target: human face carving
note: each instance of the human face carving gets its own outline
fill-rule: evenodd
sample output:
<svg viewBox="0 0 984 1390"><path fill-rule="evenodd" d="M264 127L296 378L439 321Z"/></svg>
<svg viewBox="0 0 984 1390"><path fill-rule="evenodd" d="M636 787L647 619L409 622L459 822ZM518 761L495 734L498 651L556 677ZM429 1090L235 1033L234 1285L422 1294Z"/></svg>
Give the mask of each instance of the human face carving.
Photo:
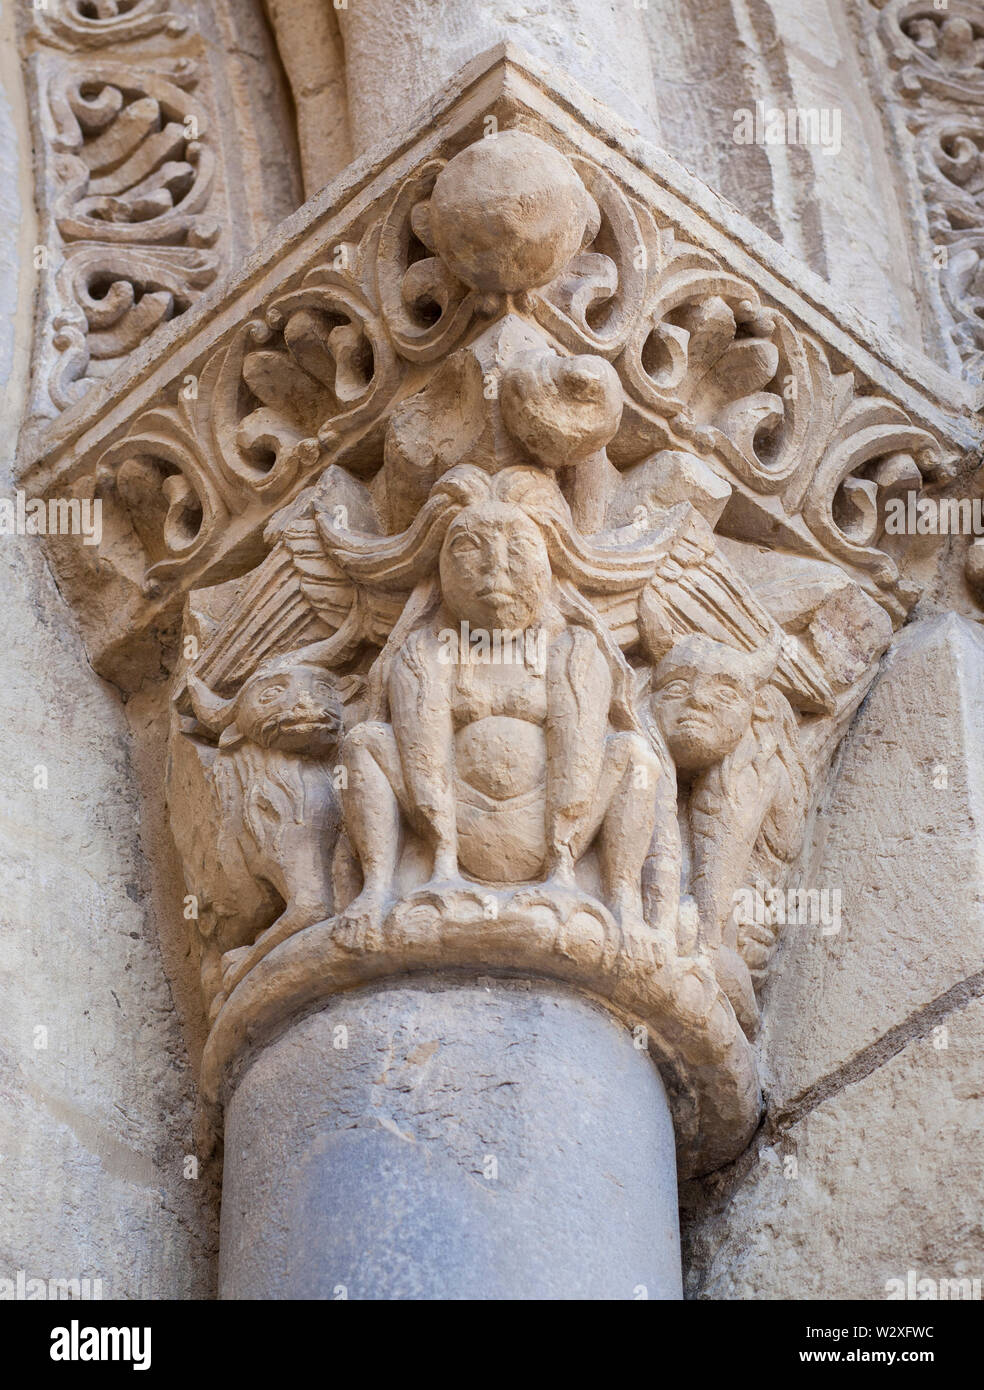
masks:
<svg viewBox="0 0 984 1390"><path fill-rule="evenodd" d="M472 626L489 631L527 629L539 621L550 593L551 573L548 551L539 529L519 508L488 502L464 509L449 527L440 555L440 576L445 603L455 618L468 621Z"/></svg>
<svg viewBox="0 0 984 1390"><path fill-rule="evenodd" d="M671 755L680 770L690 772L706 770L734 751L750 726L756 693L747 663L740 653L707 639L694 637L680 642L663 658L657 669L655 682L657 715Z"/></svg>

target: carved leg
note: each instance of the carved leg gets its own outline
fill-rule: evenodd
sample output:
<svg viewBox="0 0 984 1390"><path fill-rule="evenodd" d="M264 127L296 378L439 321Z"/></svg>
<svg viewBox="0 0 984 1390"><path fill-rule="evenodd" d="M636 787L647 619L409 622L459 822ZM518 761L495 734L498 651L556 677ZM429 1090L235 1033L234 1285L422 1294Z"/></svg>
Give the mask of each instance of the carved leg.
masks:
<svg viewBox="0 0 984 1390"><path fill-rule="evenodd" d="M648 743L636 734L626 732L607 736L601 772L590 809L554 856L546 888L552 892L576 889L574 865L598 835L604 897L620 923L643 925L642 874L657 818L658 790L665 773Z"/></svg>
<svg viewBox="0 0 984 1390"><path fill-rule="evenodd" d="M341 746L341 761L347 772L347 785L341 790L341 801L348 833L362 868L364 883L362 891L341 916L351 927L378 928L385 907L391 897L401 843L400 805L406 798L398 750L392 728L382 722L365 722L351 730Z"/></svg>
<svg viewBox="0 0 984 1390"><path fill-rule="evenodd" d="M220 908L213 904L203 905L200 910L199 926L201 946L200 968L203 995L210 1023L217 1015L230 992L224 977L231 960L247 956L252 949L251 941L271 919L276 920L276 907L282 905L282 900L265 880L249 878L241 882L241 899L244 909L242 915L231 915L225 906Z"/></svg>
<svg viewBox="0 0 984 1390"><path fill-rule="evenodd" d="M609 740L611 758L609 776L618 778L601 826L599 846L605 891L619 918L626 914L640 923L643 919L642 886L642 871L651 842L657 807L657 790L662 771L657 759L644 739L632 733L622 733Z"/></svg>
<svg viewBox="0 0 984 1390"><path fill-rule="evenodd" d="M282 861L270 866L276 870L274 885L287 907L273 923L258 935L253 943L225 954L223 958L223 992L226 998L253 966L284 940L332 914L334 905L331 868L333 851L339 831L340 811L335 794L326 790L330 800L321 810L318 822L286 825L281 839Z"/></svg>
<svg viewBox="0 0 984 1390"><path fill-rule="evenodd" d="M202 940L200 967L202 993L205 1002L210 1024L221 1008L226 996L222 988L222 953L213 937Z"/></svg>
<svg viewBox="0 0 984 1390"><path fill-rule="evenodd" d="M642 873L643 908L646 921L658 934L684 937L680 943L682 954L690 954L696 947L697 910L692 898L681 915L682 848L677 809L677 791L675 775L664 767L657 783L655 826Z"/></svg>
<svg viewBox="0 0 984 1390"><path fill-rule="evenodd" d="M642 872L652 840L657 816L659 786L664 774L657 758L646 741L634 733L626 732L609 736L606 742L606 757L591 813L578 832L573 845L575 855L580 856L597 833L605 898L620 924L642 926L645 922L642 897Z"/></svg>
<svg viewBox="0 0 984 1390"><path fill-rule="evenodd" d="M293 904L249 946L241 947L225 953L222 958L222 987L220 995L216 996L219 1008L242 978L265 956L283 941L324 918L330 908L323 900L316 902L299 901Z"/></svg>

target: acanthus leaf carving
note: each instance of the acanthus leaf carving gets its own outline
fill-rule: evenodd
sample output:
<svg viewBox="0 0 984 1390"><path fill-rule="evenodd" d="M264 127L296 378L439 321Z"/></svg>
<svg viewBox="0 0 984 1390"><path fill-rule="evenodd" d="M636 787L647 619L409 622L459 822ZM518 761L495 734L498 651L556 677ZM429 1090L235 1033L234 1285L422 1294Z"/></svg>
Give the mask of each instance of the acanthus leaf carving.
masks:
<svg viewBox="0 0 984 1390"><path fill-rule="evenodd" d="M891 0L880 8L879 27L893 66L899 71L898 83L906 96L916 96L923 92L965 104L984 104L984 21L975 0L949 0L945 8L938 7L930 0Z"/></svg>
<svg viewBox="0 0 984 1390"><path fill-rule="evenodd" d="M832 474L822 461L840 431L852 434L854 384L850 374L833 372L822 347L705 251L686 244L645 216L600 173L593 181L600 203L556 151L515 204L535 208L536 238L522 242L513 271L503 265L504 232L514 209L468 252L437 253L450 234L439 230L448 205L469 226L481 226L482 183L473 195L456 189L476 147L487 160L487 182L533 167L530 149L543 143L525 131L504 132L459 156L466 164L431 159L401 185L383 218L351 241L340 240L292 286L269 300L254 323L202 364L198 376L204 426L197 434L204 467L232 511L242 512L259 498L280 499L330 461L361 457L355 471L376 471L388 412L409 370L444 373L460 343L500 321L531 345L551 340L562 354L580 350L612 363L624 388L619 431L610 448L620 467L643 460L659 443L695 452L762 501L774 495L809 549L850 561L884 590L879 600L898 611L901 600L890 593L898 572L896 562L841 530L836 520L848 496L870 491L870 480L839 476L829 496L820 496L818 479ZM501 374L502 345L491 347L471 388L483 390ZM885 430L885 453L893 449L890 406L866 397L872 428ZM933 439L923 432L916 448L928 477L943 468ZM423 501L421 473L405 471L399 486ZM618 224L605 243L615 256L581 249ZM413 247L428 249L411 229L415 223L434 253L421 259ZM601 302L606 306L593 328L584 316ZM392 469L387 463L375 487L384 492Z"/></svg>
<svg viewBox="0 0 984 1390"><path fill-rule="evenodd" d="M49 236L54 254L53 345L57 353L48 378L52 405L63 410L81 399L94 381L109 375L161 325L188 310L221 269L220 217L215 206L217 171L208 106L194 95L201 83L201 64L189 56L171 58L148 55L131 64L97 55L60 60L46 53L37 68L48 119L41 123L51 183Z"/></svg>

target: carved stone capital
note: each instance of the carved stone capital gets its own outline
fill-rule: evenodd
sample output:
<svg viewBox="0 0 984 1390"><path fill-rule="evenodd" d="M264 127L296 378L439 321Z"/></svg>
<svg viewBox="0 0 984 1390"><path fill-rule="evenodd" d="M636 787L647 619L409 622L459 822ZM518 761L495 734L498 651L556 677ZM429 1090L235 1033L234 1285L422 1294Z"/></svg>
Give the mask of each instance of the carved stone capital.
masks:
<svg viewBox="0 0 984 1390"><path fill-rule="evenodd" d="M95 667L124 686L173 665L173 723L168 794L196 922L211 1029L202 1078L208 1098L222 1101L246 1056L288 1020L341 990L401 972L470 969L532 974L579 986L642 1030L670 1085L683 1173L709 1171L742 1150L760 1115L753 1046L763 986L782 923L741 905L794 875L807 815L837 742L918 591L906 575L907 537L885 534L888 501L947 483L966 437L931 370L824 311L818 283L759 251L763 240L665 157L644 158L617 124L571 114L565 92L510 49L472 65L428 123L309 202L235 277L147 343L47 431L23 480L34 492L102 501L102 545L52 541L63 588L76 598Z"/></svg>

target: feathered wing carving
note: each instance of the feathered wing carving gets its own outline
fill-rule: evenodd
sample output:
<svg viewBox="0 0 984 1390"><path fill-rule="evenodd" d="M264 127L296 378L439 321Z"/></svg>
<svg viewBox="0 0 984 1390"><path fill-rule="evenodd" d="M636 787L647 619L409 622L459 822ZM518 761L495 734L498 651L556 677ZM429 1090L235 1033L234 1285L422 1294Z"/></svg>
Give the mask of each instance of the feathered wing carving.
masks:
<svg viewBox="0 0 984 1390"><path fill-rule="evenodd" d="M215 692L232 692L264 661L287 653L331 668L345 666L364 643L382 647L398 617L406 594L361 589L337 563L324 539L335 534L358 534L379 541L378 523L366 487L339 467L330 467L315 486L304 490L294 501L273 516L264 535L271 548L265 559L240 583L209 637L194 674ZM360 523L367 530L349 533L347 522Z"/></svg>
<svg viewBox="0 0 984 1390"><path fill-rule="evenodd" d="M694 632L756 656L763 669L774 670L773 682L798 710L810 713L833 713L834 694L818 662L797 639L785 633L768 609L720 551L710 525L691 507L665 555L657 561L651 576L629 592L594 591L588 596L605 618L618 644L627 651L638 645L649 660L658 661L678 639Z"/></svg>

